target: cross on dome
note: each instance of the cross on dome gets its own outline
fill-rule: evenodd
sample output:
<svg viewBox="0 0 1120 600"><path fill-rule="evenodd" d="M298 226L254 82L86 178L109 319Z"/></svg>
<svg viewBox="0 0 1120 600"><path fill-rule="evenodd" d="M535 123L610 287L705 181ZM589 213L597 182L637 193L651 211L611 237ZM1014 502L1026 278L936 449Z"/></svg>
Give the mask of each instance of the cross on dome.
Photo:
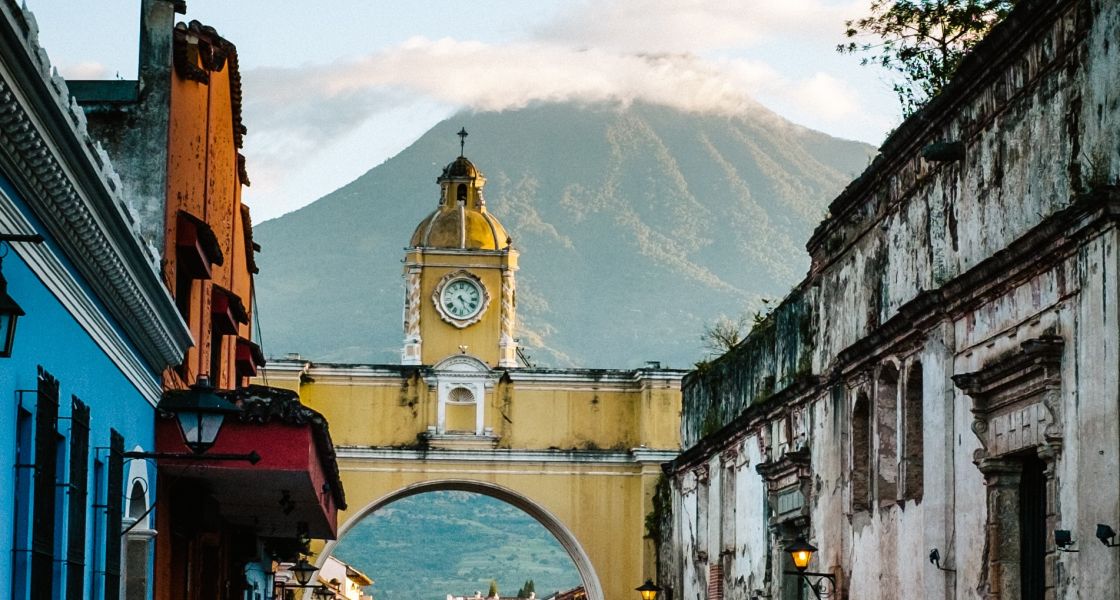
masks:
<svg viewBox="0 0 1120 600"><path fill-rule="evenodd" d="M460 131L456 134L460 137L460 142L461 148L460 157L464 157L465 139L469 134L463 126Z"/></svg>

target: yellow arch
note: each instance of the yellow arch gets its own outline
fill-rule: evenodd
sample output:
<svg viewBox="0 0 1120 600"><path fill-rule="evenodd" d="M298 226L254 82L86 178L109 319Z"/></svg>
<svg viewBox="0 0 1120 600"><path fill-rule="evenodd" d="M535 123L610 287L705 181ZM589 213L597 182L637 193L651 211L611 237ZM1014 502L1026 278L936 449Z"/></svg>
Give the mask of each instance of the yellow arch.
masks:
<svg viewBox="0 0 1120 600"><path fill-rule="evenodd" d="M574 563L589 600L605 600L599 578L589 557L570 529L560 519L531 499L512 489L489 482L467 479L438 479L415 483L381 497L350 515L339 529L339 540L356 524L379 509L395 501L422 493L436 491L464 491L482 494L505 502L527 513L545 527L559 542ZM327 542L317 559L318 566L322 566L327 557L331 555L338 541Z"/></svg>

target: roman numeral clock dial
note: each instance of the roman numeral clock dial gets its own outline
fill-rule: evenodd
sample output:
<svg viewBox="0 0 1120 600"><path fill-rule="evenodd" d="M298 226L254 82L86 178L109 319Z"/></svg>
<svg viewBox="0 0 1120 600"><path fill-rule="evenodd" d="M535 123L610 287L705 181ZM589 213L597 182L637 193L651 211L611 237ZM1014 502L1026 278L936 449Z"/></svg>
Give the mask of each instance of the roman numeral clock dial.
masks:
<svg viewBox="0 0 1120 600"><path fill-rule="evenodd" d="M465 327L478 321L489 302L489 298L484 286L472 273L461 271L447 276L437 286L433 299L439 313L444 320L460 328Z"/></svg>

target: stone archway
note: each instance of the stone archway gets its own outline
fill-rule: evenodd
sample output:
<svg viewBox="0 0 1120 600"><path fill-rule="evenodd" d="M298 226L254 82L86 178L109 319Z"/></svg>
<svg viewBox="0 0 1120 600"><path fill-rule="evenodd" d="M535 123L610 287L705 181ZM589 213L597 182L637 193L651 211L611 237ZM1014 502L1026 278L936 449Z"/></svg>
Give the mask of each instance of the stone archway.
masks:
<svg viewBox="0 0 1120 600"><path fill-rule="evenodd" d="M606 600L598 577L588 555L568 527L548 511L527 497L511 489L488 482L463 479L445 479L415 483L377 499L353 514L339 528L338 539L342 538L353 526L369 515L394 501L427 492L440 491L463 491L481 494L503 501L525 512L546 528L559 542L575 565L589 600ZM324 546L316 560L317 566L321 566L333 552L339 540L332 540Z"/></svg>

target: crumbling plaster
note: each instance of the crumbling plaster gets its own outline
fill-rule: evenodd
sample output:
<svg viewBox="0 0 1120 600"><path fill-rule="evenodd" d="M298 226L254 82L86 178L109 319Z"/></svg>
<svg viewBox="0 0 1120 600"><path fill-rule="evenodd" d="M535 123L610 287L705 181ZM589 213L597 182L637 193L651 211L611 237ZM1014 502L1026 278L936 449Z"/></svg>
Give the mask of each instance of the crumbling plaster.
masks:
<svg viewBox="0 0 1120 600"><path fill-rule="evenodd" d="M1057 554L1047 529L1046 597L1109 597L1111 580L1120 574L1120 555L1091 539L1097 521L1120 527L1120 405L1116 211L1120 178L1120 10L1117 2L1087 1L1023 2L963 66L946 93L889 137L875 163L838 198L808 244L813 263L808 276L743 343L685 378L682 431L686 452L667 467L675 511L662 541L659 576L677 600L711 597L717 584L726 598L782 597L780 536L793 525L775 522L772 491L757 468L807 449L811 471L801 529L821 550L811 567L836 574L841 598L1012 598L1017 590L999 581L999 540L989 537L992 474L982 473L977 453L1001 431L973 430L980 421L996 426L1010 418L976 414L976 402L953 382L954 375L980 372L1019 354L1031 341L1054 335L1063 342L1056 408L1029 404L1051 433L1027 450L1051 464L1046 527L1071 529L1084 550L1075 554ZM874 425L870 509L861 511L853 501L852 409L862 393L873 407L891 403L895 427ZM908 491L900 472L882 473L904 462L905 432L907 372L920 367L922 486ZM933 142L959 142L964 145L964 159L939 163L922 158L922 149ZM708 475L707 503L698 471L734 477L735 486L717 486ZM733 518L734 551L724 553L719 534ZM899 370L898 386L883 386L879 379L886 363ZM948 571L937 569L926 558L935 547ZM709 584L710 567L719 560L723 579ZM872 409L871 422L890 414ZM728 450L741 457L728 466Z"/></svg>

